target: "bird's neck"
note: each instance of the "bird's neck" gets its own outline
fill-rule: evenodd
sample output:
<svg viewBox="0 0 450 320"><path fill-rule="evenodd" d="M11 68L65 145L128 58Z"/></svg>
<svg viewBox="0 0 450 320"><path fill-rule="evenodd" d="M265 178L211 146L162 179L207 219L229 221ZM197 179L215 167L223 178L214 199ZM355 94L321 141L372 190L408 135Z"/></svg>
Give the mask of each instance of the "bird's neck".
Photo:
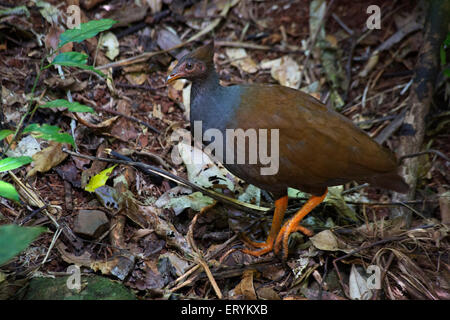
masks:
<svg viewBox="0 0 450 320"><path fill-rule="evenodd" d="M216 72L212 72L202 79L195 79L192 83L190 105L190 113L191 131L194 127L194 121L201 121L202 125L204 131L210 128L224 130L234 113L233 109L239 105L239 91L237 86L231 87L224 87L219 84L219 78Z"/></svg>
<svg viewBox="0 0 450 320"><path fill-rule="evenodd" d="M195 79L192 84L191 91L191 102L196 101L198 97L205 96L213 94L216 90L220 89L219 78L217 73L213 69L213 71L208 73L205 77Z"/></svg>

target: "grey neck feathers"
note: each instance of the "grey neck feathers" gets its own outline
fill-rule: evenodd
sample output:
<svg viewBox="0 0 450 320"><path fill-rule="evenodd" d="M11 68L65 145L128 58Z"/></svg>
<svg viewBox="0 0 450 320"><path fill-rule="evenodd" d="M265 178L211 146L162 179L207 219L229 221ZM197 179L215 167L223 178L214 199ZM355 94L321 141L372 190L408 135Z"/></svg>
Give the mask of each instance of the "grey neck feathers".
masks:
<svg viewBox="0 0 450 320"><path fill-rule="evenodd" d="M190 119L192 131L194 121L202 121L203 130L210 128L215 128L223 131L234 114L235 109L239 106L240 94L238 86L224 87L219 84L219 78L216 72L214 71L209 73L207 77L203 78L198 78L193 81L191 89Z"/></svg>
<svg viewBox="0 0 450 320"><path fill-rule="evenodd" d="M193 80L191 91L191 102L193 102L197 99L195 98L206 95L211 95L216 89L220 88L219 79L219 78L217 74L214 69L211 73L210 71L206 77L204 77L198 78Z"/></svg>

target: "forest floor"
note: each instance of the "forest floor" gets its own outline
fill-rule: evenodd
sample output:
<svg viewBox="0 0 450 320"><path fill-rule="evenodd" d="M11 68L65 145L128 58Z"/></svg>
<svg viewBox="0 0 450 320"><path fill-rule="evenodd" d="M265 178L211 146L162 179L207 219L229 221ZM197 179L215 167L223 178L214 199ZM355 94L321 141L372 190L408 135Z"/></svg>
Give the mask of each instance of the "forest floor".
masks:
<svg viewBox="0 0 450 320"><path fill-rule="evenodd" d="M141 299L323 299L450 299L449 228L450 217L449 188L450 183L449 80L440 75L436 84L433 102L428 116L424 148L440 151L421 155L415 197L406 203L392 200L392 192L352 183L332 190L324 203L317 207L303 222L316 233L311 239L297 232L292 236L289 257L285 264L272 253L256 258L240 251L245 245L240 237L243 232L263 241L271 223L271 213L229 206L171 181L125 165L116 165L105 186L93 192L84 190L91 177L112 166L106 162L78 157L64 152L63 148L89 156L107 158L112 150L140 162L152 165L195 183L261 208L273 208L271 196L232 176L216 163L197 168L175 163L172 156L175 146L172 136L176 129L189 129L189 83L181 79L168 86L165 79L180 57L210 40L215 40L215 64L223 85L246 83L280 84L303 90L342 113L379 142L395 152L408 129L400 124L408 107L418 56L423 42L425 9L408 0L261 1L239 0L182 1L168 0L128 1L49 0L47 10L30 1L0 0L0 10L27 4L27 13L0 14L0 71L2 95L1 129L15 130L29 107L30 93L39 104L56 99L69 99L94 108L96 113L73 113L63 109L39 108L27 122L54 125L73 136L77 148L23 134L9 149L21 156L20 142L27 137L33 138L24 148L37 148L33 163L13 171L24 186L21 192L22 204L0 198L0 223L47 227L49 232L43 234L24 251L0 269L10 285L38 271L45 275L63 275L71 264L80 265L83 276L95 273L114 279L119 279ZM67 28L66 9L69 4L80 5L81 22L110 18L119 21L112 29L80 43L71 43L67 50L88 54L88 64L97 67L108 76L108 81L89 70L50 67L42 71L34 91L33 86L42 60L58 43L61 32ZM381 29L367 29L368 4L381 7ZM307 195L292 189L287 218L306 201ZM86 224L101 224L94 234L86 235ZM101 46L108 31L112 33L108 48ZM407 215L394 218L394 211L404 207ZM18 185L9 174L1 179ZM83 223L80 213L90 215ZM176 50L161 52L178 45ZM8 291L9 298L18 293Z"/></svg>

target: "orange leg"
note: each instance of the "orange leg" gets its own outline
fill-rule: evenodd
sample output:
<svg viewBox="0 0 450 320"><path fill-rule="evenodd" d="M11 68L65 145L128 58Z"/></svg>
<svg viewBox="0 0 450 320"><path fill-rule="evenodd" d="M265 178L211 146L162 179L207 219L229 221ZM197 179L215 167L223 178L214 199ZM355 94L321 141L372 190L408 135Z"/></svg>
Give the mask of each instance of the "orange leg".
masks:
<svg viewBox="0 0 450 320"><path fill-rule="evenodd" d="M286 222L279 232L275 242L275 253L278 254L282 245L283 253L283 259L286 260L288 253L288 243L289 235L294 232L299 230L309 236L312 235L312 232L305 228L299 225L302 219L318 205L323 201L326 196L328 189L323 195L319 196L312 196L299 211L295 214L293 218Z"/></svg>
<svg viewBox="0 0 450 320"><path fill-rule="evenodd" d="M288 202L288 196L285 196L275 201L275 209L272 223L270 231L267 240L264 242L257 242L249 240L247 237L244 237L244 241L248 243L252 246L261 249L257 250L242 249L242 252L250 254L256 256L260 256L268 252L272 251L274 242L276 237L280 230Z"/></svg>

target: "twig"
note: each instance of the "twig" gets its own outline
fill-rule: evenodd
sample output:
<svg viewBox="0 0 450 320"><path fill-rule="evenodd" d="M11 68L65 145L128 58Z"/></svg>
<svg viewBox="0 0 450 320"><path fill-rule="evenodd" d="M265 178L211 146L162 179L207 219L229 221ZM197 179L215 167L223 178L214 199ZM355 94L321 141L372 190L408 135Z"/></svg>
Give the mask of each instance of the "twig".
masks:
<svg viewBox="0 0 450 320"><path fill-rule="evenodd" d="M203 255L197 246L196 246L193 235L193 230L195 225L198 218L204 211L203 209L200 213L197 213L194 217L189 227L188 234L187 232L187 237L188 241L196 255L195 260L203 269L207 275L208 278L218 298L222 300L223 296L220 289L217 284L210 270L208 265L205 260L204 261Z"/></svg>
<svg viewBox="0 0 450 320"><path fill-rule="evenodd" d="M214 42L215 46L222 47L233 47L251 49L258 50L271 51L285 53L304 53L304 51L302 50L290 50L274 47L246 42L238 41L220 41L220 40Z"/></svg>
<svg viewBox="0 0 450 320"><path fill-rule="evenodd" d="M229 239L224 243L217 248L214 252L205 256L206 259L212 259L216 257L220 252L232 242L237 239L238 235L236 233L234 236ZM175 283L173 284L179 283L200 269L200 266L197 264L187 271L181 276L172 282ZM198 271L191 279L187 280L182 283L171 289L170 288L170 292L174 292L187 285L193 282L197 279L200 274ZM171 284L170 284L166 287L170 287L173 285Z"/></svg>
<svg viewBox="0 0 450 320"><path fill-rule="evenodd" d="M355 35L354 34L354 31L347 26L335 13L332 13L331 15L334 20L351 36Z"/></svg>
<svg viewBox="0 0 450 320"><path fill-rule="evenodd" d="M397 116L396 116L394 120L385 128L381 131L381 133L376 136L374 140L380 144L383 144L398 128L402 125L406 112L406 108Z"/></svg>
<svg viewBox="0 0 450 320"><path fill-rule="evenodd" d="M146 122L132 116L129 116L115 110L110 109L105 107L111 103L109 102L102 106L98 106L92 101L86 98L81 95L77 96L84 102L89 104L95 109L99 112L104 112L119 116L138 123L146 127L152 131L158 134L162 133L157 129Z"/></svg>
<svg viewBox="0 0 450 320"><path fill-rule="evenodd" d="M194 41L211 31L215 28L226 15L231 7L238 3L240 0L236 0L231 3L229 1L222 11L219 17L212 22L205 28L201 30L196 34L187 40L179 44L165 50L156 51L152 52L147 52L137 56L121 60L116 62L110 63L98 67L95 69L99 70L117 67L122 67L131 64L145 61L154 56L161 54L170 52L177 49L181 48Z"/></svg>
<svg viewBox="0 0 450 320"><path fill-rule="evenodd" d="M442 158L448 162L450 162L450 158L449 158L444 154L440 151L433 149L429 149L421 152L409 154L403 156L399 158L398 162L401 163L404 159L409 158L420 156L426 154L432 153Z"/></svg>
<svg viewBox="0 0 450 320"><path fill-rule="evenodd" d="M103 111L112 114L120 116L132 121L136 122L146 127L152 131L158 134L161 134L161 132L157 129L146 122L132 116L129 116L115 110L110 109L103 107L105 106L100 107L96 106L92 106L98 111Z"/></svg>
<svg viewBox="0 0 450 320"><path fill-rule="evenodd" d="M175 175L162 169L146 164L139 162L133 162L113 159L107 158L103 158L85 155L74 152L63 148L62 151L76 157L84 158L85 159L102 161L106 162L133 166L137 168L143 168L155 174L177 183L201 192L210 197L216 200L231 206L238 209L249 213L262 212L266 212L272 209L246 203L213 191L206 189L187 180L181 177Z"/></svg>
<svg viewBox="0 0 450 320"><path fill-rule="evenodd" d="M325 13L321 19L314 34L308 47L309 54L307 56L303 64L304 64L305 68L304 68L303 72L300 72L299 83L301 87L302 82L303 74L307 69L307 65L309 61L309 59L312 54L312 50L315 45L318 36L322 27L325 22L329 12L330 8L333 6L334 0L331 0L329 4L326 9Z"/></svg>

